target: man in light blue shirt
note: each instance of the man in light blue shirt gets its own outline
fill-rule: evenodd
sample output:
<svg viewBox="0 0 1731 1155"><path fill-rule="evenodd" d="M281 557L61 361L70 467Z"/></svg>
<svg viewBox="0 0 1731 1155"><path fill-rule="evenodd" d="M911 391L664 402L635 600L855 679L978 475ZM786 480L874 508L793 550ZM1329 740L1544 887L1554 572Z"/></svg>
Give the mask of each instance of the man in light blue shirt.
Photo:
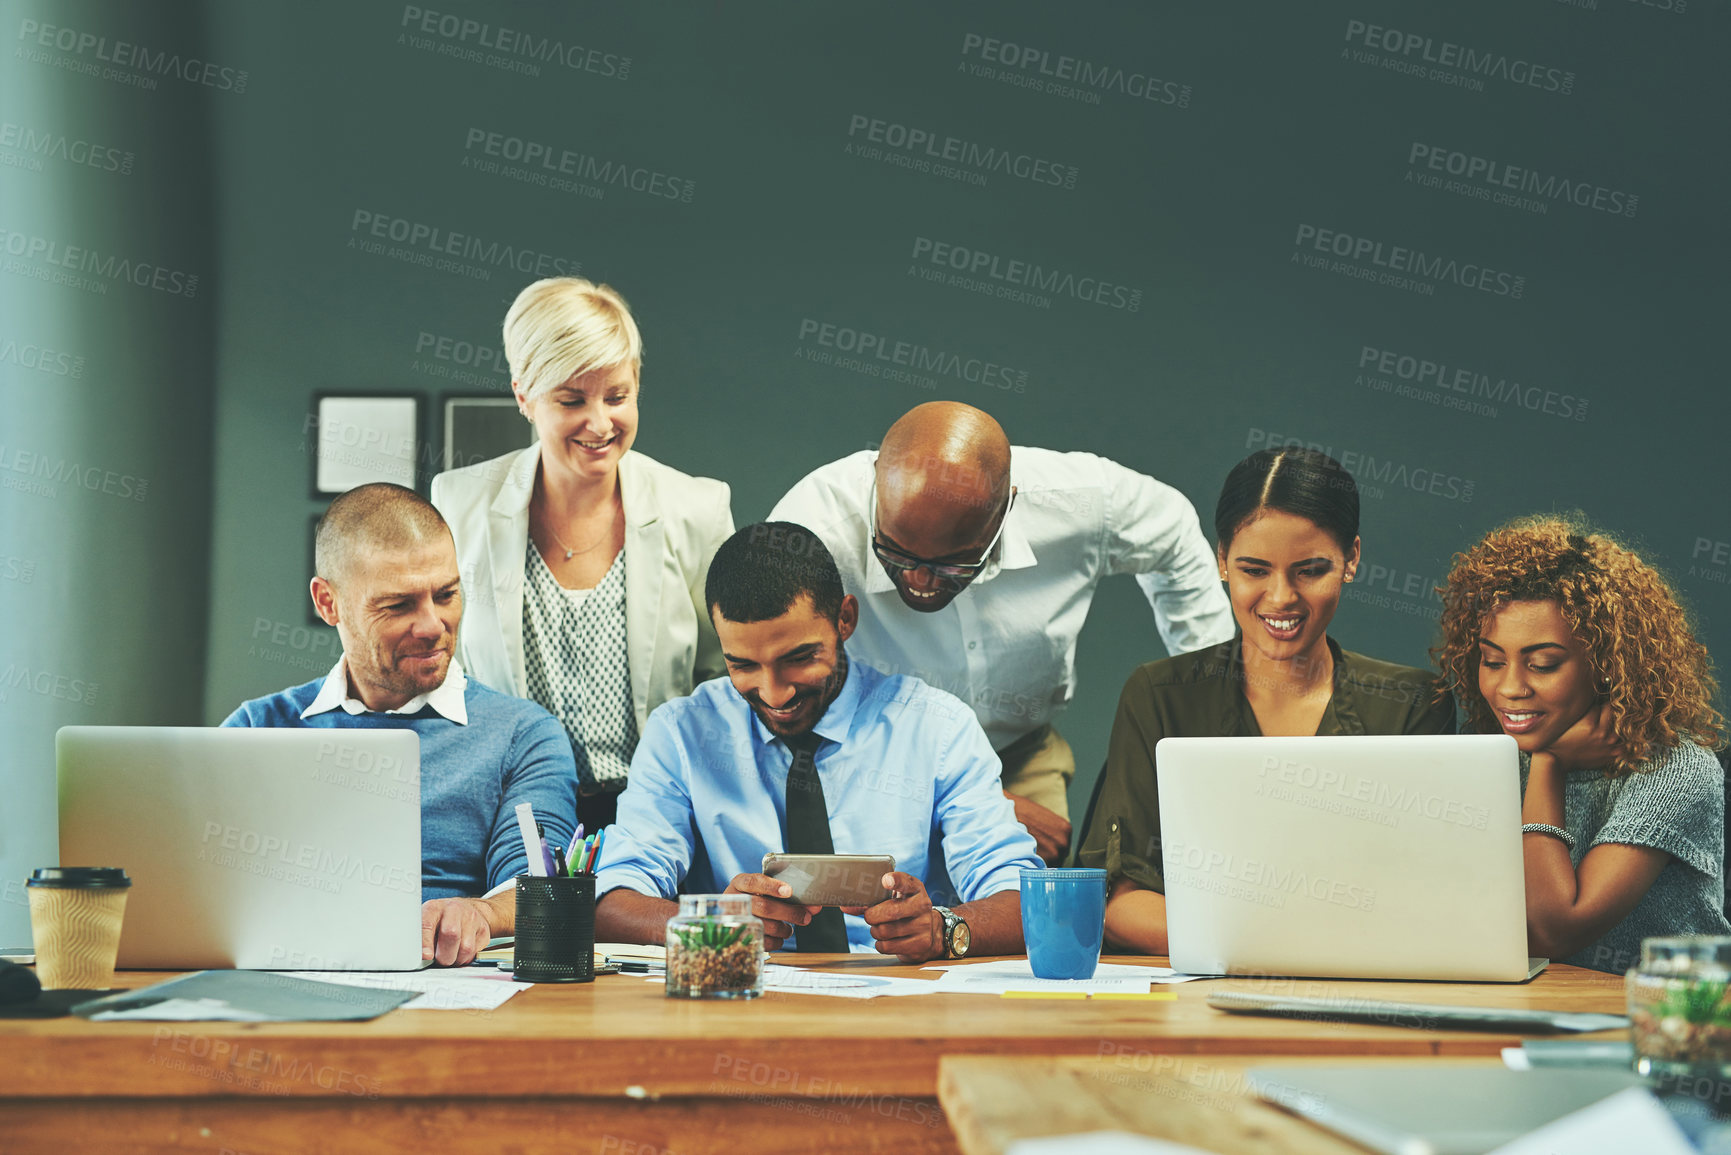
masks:
<svg viewBox="0 0 1731 1155"><path fill-rule="evenodd" d="M705 594L729 673L654 711L637 748L615 826L608 831L598 882L597 937L603 941L661 942L678 892L752 893L754 913L764 921L768 949L873 949L913 962L944 956L1021 953L1019 870L1040 867L1033 842L1000 788L1000 763L972 710L955 697L908 676L888 676L849 660L844 644L857 625L858 603L845 594L834 561L818 537L791 522L745 526L720 547L710 567ZM845 913L792 904L788 885L760 873L764 853L786 849L811 853L814 836L838 854L893 854L899 869L883 877L892 899Z"/></svg>

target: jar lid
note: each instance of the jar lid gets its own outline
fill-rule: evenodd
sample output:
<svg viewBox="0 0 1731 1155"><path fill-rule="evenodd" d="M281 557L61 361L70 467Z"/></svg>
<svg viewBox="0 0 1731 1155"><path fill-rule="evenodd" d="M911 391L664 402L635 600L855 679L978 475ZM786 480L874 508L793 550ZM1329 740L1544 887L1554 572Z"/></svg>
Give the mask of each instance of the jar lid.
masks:
<svg viewBox="0 0 1731 1155"><path fill-rule="evenodd" d="M123 868L107 867L46 867L34 870L26 885L30 887L81 889L122 889L131 887L132 882Z"/></svg>
<svg viewBox="0 0 1731 1155"><path fill-rule="evenodd" d="M1731 971L1731 936L1702 936L1651 937L1643 940L1641 969L1650 972L1682 974Z"/></svg>
<svg viewBox="0 0 1731 1155"><path fill-rule="evenodd" d="M752 896L748 894L688 894L679 896L679 917L706 916L749 916L751 912Z"/></svg>

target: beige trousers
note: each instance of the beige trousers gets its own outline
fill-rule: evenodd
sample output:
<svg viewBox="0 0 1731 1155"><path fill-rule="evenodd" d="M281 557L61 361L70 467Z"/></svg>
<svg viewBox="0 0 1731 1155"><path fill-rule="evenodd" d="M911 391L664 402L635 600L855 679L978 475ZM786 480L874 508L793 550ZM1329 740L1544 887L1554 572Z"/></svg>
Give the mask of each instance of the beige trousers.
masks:
<svg viewBox="0 0 1731 1155"><path fill-rule="evenodd" d="M1014 795L1026 798L1068 819L1067 787L1075 772L1074 754L1068 742L1051 725L1045 725L1021 737L999 752L1002 765L1002 787Z"/></svg>

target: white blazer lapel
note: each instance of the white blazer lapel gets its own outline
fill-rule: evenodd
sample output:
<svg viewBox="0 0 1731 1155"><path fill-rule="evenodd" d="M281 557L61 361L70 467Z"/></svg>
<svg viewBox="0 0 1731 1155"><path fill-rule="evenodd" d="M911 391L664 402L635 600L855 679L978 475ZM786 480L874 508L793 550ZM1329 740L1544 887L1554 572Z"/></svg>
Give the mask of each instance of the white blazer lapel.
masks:
<svg viewBox="0 0 1731 1155"><path fill-rule="evenodd" d="M539 444L522 451L512 464L489 509L488 526L489 561L492 573L492 593L501 639L514 682L508 691L520 697L527 696L526 669L522 623L526 554L529 536L529 506L540 463Z"/></svg>
<svg viewBox="0 0 1731 1155"><path fill-rule="evenodd" d="M626 614L627 644L634 710L640 734L647 723L649 687L661 631L658 627L662 602L662 585L666 568L664 524L653 480L630 452L620 462L621 494L626 522Z"/></svg>

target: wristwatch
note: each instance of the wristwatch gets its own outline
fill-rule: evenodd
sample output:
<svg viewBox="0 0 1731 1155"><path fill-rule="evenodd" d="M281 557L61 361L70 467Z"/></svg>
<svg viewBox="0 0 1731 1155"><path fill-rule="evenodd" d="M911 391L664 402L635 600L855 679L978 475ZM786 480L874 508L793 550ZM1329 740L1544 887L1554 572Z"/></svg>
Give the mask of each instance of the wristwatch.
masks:
<svg viewBox="0 0 1731 1155"><path fill-rule="evenodd" d="M959 959L966 956L971 946L971 931L966 921L949 908L935 905L932 909L943 919L943 941L945 958Z"/></svg>

